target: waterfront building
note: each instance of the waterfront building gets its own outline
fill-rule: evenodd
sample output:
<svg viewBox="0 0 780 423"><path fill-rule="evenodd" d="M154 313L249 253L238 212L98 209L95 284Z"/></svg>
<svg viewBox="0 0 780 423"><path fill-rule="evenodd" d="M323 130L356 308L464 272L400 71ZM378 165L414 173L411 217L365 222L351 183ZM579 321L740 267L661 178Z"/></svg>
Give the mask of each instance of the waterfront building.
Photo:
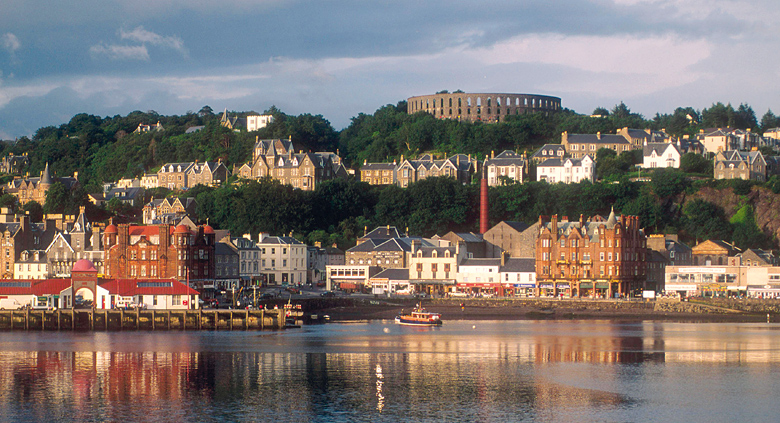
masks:
<svg viewBox="0 0 780 423"><path fill-rule="evenodd" d="M507 254L503 254L500 258L485 258L465 259L458 265L457 282L457 291L473 295L524 296L534 296L536 291L535 258L509 258Z"/></svg>
<svg viewBox="0 0 780 423"><path fill-rule="evenodd" d="M305 244L290 236L271 236L261 232L257 246L260 251L260 266L263 279L270 285L285 286L305 283L307 279L307 249Z"/></svg>
<svg viewBox="0 0 780 423"><path fill-rule="evenodd" d="M127 279L152 278L171 278L181 281L188 281L194 286L200 286L214 279L214 256L215 234L213 229L207 225L198 226L196 232L184 225L175 226L166 224L147 226L124 224L116 225L110 224L104 231L105 271L106 278Z"/></svg>
<svg viewBox="0 0 780 423"><path fill-rule="evenodd" d="M452 246L427 246L412 239L409 255L409 281L415 288L416 292L424 292L431 295L442 295L446 292L454 292L457 280L458 264L467 257L465 248L461 249L461 244L456 244Z"/></svg>
<svg viewBox="0 0 780 423"><path fill-rule="evenodd" d="M231 242L224 242L220 241L215 244L215 274L214 283L209 286L204 286L204 289L217 289L221 290L236 289L240 286L239 255L238 249Z"/></svg>
<svg viewBox="0 0 780 423"><path fill-rule="evenodd" d="M496 257L497 255L486 256L486 243L482 234L470 232L452 232L452 231L440 237L438 236L431 237L433 241L448 241L451 245L460 244L466 249L466 258L477 258Z"/></svg>
<svg viewBox="0 0 780 423"><path fill-rule="evenodd" d="M339 249L335 243L331 246L323 248L321 242L317 241L314 246L307 247L307 252L308 256L307 263L307 282L312 283L323 283L327 280L326 271L327 266L345 265L345 252Z"/></svg>
<svg viewBox="0 0 780 423"><path fill-rule="evenodd" d="M346 292L367 292L371 290L371 278L384 269L378 266L363 265L346 264L342 265L330 265L326 266L326 290L339 289Z"/></svg>
<svg viewBox="0 0 780 423"><path fill-rule="evenodd" d="M639 228L639 218L635 216L616 216L613 209L606 221L596 216L586 221L581 215L579 221L571 221L565 216L559 221L556 214L549 219L541 215L539 220L540 232L536 248L536 264L538 295L545 296L586 297L612 297L617 294L626 295L645 288L646 276L646 240L643 229Z"/></svg>
<svg viewBox="0 0 780 423"><path fill-rule="evenodd" d="M667 266L665 273L665 285L663 289L668 295L689 296L732 296L745 295L750 297L771 298L780 298L780 267L770 266L712 265L714 266Z"/></svg>
<svg viewBox="0 0 780 423"><path fill-rule="evenodd" d="M671 265L683 266L693 264L692 249L679 241L677 234L653 234L648 236L647 241L647 248L659 252L664 258L668 260Z"/></svg>

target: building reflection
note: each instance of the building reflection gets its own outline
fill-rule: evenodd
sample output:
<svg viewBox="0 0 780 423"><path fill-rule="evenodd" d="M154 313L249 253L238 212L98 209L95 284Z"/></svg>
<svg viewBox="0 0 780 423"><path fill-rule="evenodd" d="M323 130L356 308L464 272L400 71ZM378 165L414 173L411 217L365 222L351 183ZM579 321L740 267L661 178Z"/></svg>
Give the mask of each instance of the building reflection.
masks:
<svg viewBox="0 0 780 423"><path fill-rule="evenodd" d="M279 351L250 348L221 351L196 345L173 351L104 351L89 345L78 351L0 351L0 408L14 404L29 404L30 417L43 421L52 419L45 411L50 404L62 404L68 420L96 420L95 414L82 414L99 406L103 411L98 420L128 420L126 405L150 413L165 413L166 419L192 415L192 410L207 412L227 403L232 413L268 421L276 415L289 416L291 409L302 416L324 416L346 409L393 415L403 409L407 420L427 420L424 411L436 406L449 411L461 404L476 404L474 415L462 416L465 420L501 420L495 410L512 409L517 414L507 420L548 419L553 412L560 421L566 407L593 406L619 407L632 401L620 394L626 385L635 382L647 366L631 366L633 373L620 373L621 364L666 365L680 363L780 363L780 337L772 327L757 325L725 325L637 323L629 325L565 322L556 325L530 323L512 326L512 332L497 324L487 333L469 332L469 328L449 336L431 336L431 332L401 332L386 336L356 336L330 342L303 340L300 345L285 344ZM582 388L596 371L599 375L600 389ZM231 421L231 414L221 417Z"/></svg>

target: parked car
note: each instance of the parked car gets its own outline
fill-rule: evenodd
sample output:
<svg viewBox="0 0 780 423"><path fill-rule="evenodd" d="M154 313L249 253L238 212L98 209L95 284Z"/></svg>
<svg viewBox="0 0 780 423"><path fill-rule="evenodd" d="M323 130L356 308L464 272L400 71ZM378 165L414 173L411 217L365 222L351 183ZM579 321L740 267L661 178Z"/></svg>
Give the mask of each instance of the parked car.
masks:
<svg viewBox="0 0 780 423"><path fill-rule="evenodd" d="M330 291L326 291L322 293L319 295L322 297L335 297L336 295L334 292Z"/></svg>

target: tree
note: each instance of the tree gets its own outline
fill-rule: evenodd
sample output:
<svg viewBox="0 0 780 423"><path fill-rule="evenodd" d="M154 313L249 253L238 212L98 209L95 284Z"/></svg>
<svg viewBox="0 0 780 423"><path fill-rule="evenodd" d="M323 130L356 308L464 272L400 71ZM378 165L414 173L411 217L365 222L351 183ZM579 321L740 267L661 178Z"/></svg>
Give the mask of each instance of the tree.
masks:
<svg viewBox="0 0 780 423"><path fill-rule="evenodd" d="M685 189L688 183L684 173L677 169L671 168L664 168L660 169L656 169L651 178L651 184L656 195L657 195L661 198L668 198L677 195Z"/></svg>
<svg viewBox="0 0 780 423"><path fill-rule="evenodd" d="M680 170L686 173L695 173L704 174L711 176L713 172L712 161L707 159L701 155L693 153L686 153L681 157L680 164Z"/></svg>
<svg viewBox="0 0 780 423"><path fill-rule="evenodd" d="M63 213L68 203L69 198L67 190L63 184L59 182L56 182L51 185L47 191L45 203L43 209L46 214L54 214Z"/></svg>
<svg viewBox="0 0 780 423"><path fill-rule="evenodd" d="M763 116L761 120L760 128L762 133L770 129L776 128L776 127L780 126L780 119L769 109Z"/></svg>
<svg viewBox="0 0 780 423"><path fill-rule="evenodd" d="M600 116L604 117L609 116L610 113L609 112L606 108L602 107L598 107L593 110L592 115L596 116Z"/></svg>
<svg viewBox="0 0 780 423"><path fill-rule="evenodd" d="M15 196L5 193L7 194L2 194L2 196L0 196L0 207L9 208L13 208L15 209L17 203L17 199Z"/></svg>
<svg viewBox="0 0 780 423"><path fill-rule="evenodd" d="M206 105L199 110L198 115L198 116L203 117L205 117L213 115L213 110L210 106Z"/></svg>
<svg viewBox="0 0 780 423"><path fill-rule="evenodd" d="M38 202L34 201L29 201L22 206L22 210L30 216L31 222L42 222L44 213L43 208Z"/></svg>

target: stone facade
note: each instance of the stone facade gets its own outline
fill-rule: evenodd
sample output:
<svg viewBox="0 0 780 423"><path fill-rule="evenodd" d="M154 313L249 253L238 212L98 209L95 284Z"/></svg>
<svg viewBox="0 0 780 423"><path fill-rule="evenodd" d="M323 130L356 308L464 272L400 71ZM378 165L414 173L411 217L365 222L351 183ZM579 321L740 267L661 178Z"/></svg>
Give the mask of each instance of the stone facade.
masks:
<svg viewBox="0 0 780 423"><path fill-rule="evenodd" d="M537 243L536 262L537 282L541 296L559 295L575 297L611 297L615 294L627 295L645 287L646 279L646 239L643 231L639 226L639 218L635 216L616 216L613 211L607 220L595 219L585 221L581 215L579 221L569 221L565 216L559 221L557 215L548 220L544 217L539 217L540 233Z"/></svg>
<svg viewBox="0 0 780 423"><path fill-rule="evenodd" d="M561 110L561 98L543 95L527 94L485 93L468 93L456 92L410 97L407 101L407 113L426 112L440 119L455 119L460 121L483 122L500 122L507 116L516 115L533 112L553 113Z"/></svg>
<svg viewBox="0 0 780 423"><path fill-rule="evenodd" d="M521 222L507 221L500 222L483 234L483 238L485 242L485 257L492 258L500 258L504 252L508 253L510 257L517 258L531 258L535 257L536 241L539 235L539 227L538 222L530 226Z"/></svg>

